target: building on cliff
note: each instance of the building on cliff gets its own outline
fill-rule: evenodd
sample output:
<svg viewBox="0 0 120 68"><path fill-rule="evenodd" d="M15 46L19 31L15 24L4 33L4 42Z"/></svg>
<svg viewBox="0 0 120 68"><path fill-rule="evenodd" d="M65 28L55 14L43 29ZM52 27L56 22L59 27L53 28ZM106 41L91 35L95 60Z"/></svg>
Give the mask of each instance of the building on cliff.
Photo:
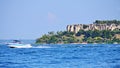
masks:
<svg viewBox="0 0 120 68"><path fill-rule="evenodd" d="M109 24L87 24L89 25L83 24L74 24L72 25L67 25L67 31L71 32L75 32L76 33L80 30L86 30L84 31L93 30L112 30L110 31L117 29L119 29L120 31L120 25L112 24L107 25Z"/></svg>

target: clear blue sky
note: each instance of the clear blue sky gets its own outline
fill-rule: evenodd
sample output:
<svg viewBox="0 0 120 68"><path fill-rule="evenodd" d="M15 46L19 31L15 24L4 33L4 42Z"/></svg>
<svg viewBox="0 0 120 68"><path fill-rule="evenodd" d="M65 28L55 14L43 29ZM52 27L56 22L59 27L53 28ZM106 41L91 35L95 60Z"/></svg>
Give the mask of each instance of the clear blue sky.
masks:
<svg viewBox="0 0 120 68"><path fill-rule="evenodd" d="M44 34L49 32L50 31L62 31L66 30L66 25L71 24L88 24L92 23L96 20L114 20L112 19L120 20L120 0L0 0L0 39L34 39L38 38Z"/></svg>

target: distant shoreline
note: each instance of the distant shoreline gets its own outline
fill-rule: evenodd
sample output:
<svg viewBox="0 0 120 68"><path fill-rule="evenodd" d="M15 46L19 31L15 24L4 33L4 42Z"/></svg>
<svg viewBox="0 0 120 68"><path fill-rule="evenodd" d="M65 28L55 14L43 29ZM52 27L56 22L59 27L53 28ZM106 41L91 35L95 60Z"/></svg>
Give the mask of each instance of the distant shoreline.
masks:
<svg viewBox="0 0 120 68"><path fill-rule="evenodd" d="M91 43L95 44L99 43L110 44L120 44L120 21L116 20L107 20L99 21L101 20L97 20L93 23L95 24L86 25L82 24L84 25L80 24L74 25L68 25L66 28L68 29L65 31L57 31L56 33L52 31L53 32L48 32L48 34L45 34L41 37L36 40L36 43L45 43L49 44L53 43L54 44L61 43L65 44L69 43L80 44L86 44Z"/></svg>
<svg viewBox="0 0 120 68"><path fill-rule="evenodd" d="M102 45L109 44L117 44L115 45L119 44L120 44L120 43L84 43L86 44L82 43L65 43L68 44L78 45L82 45L93 44L93 45L100 44L104 44ZM49 44L45 43L47 44L41 43L35 43L35 44L48 45L52 45L50 44L57 45L66 45L62 43L54 43L56 44L52 43Z"/></svg>

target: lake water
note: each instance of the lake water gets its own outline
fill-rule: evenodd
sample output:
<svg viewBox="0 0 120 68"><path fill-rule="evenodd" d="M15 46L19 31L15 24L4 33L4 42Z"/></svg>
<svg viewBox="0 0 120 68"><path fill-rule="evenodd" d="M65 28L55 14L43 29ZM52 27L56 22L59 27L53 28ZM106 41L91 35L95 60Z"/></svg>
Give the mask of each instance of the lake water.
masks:
<svg viewBox="0 0 120 68"><path fill-rule="evenodd" d="M26 40L22 41L26 43L31 43L33 47L31 48L11 48L7 47L4 43L9 42L8 40L1 40L0 43L0 68L120 68L120 45L118 44L85 44L87 45L79 44L48 44L50 45L46 44L47 45L34 44L35 41L29 41L31 40L25 41Z"/></svg>

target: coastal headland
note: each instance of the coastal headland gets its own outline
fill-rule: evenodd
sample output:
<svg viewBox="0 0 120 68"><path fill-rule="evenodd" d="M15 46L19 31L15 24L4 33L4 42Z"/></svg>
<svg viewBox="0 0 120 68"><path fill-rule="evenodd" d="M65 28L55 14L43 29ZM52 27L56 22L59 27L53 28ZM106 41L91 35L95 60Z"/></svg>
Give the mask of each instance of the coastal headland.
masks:
<svg viewBox="0 0 120 68"><path fill-rule="evenodd" d="M65 44L70 43L79 44L94 43L101 43L114 44L112 43L116 44L120 43L120 21L116 20L95 20L97 21L93 22L93 24L77 24L67 25L66 30L67 31L57 31L56 33L52 31L53 32L48 32L48 34L45 34L41 37L36 40L36 43L47 44Z"/></svg>

